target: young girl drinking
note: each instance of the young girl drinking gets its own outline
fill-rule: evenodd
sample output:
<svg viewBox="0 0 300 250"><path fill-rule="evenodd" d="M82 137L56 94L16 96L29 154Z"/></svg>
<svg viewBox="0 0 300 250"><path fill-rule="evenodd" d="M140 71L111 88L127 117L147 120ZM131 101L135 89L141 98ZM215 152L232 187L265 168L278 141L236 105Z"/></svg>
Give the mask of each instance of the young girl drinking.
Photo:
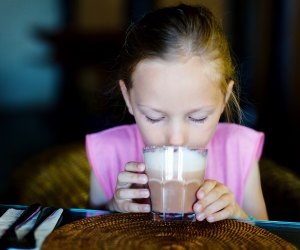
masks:
<svg viewBox="0 0 300 250"><path fill-rule="evenodd" d="M259 219L268 219L261 187L258 162L262 152L264 134L234 123L221 123L220 118L223 113L229 122L234 115L240 116L240 109L235 89L235 72L227 41L221 27L211 12L203 6L195 7L180 4L180 6L161 9L148 14L129 28L123 48L119 58L119 86L129 112L134 116L136 124L120 126L86 136L86 145L88 156L92 169L90 195L90 206L99 208L104 205L112 211L125 212L150 212L150 205L145 201L149 196L149 191L145 186L148 180L144 172L145 168L143 161L143 147L169 145L208 148L206 179L197 192L197 200L193 207L197 220L205 220L212 222L230 218L235 219L249 219L249 215Z"/></svg>

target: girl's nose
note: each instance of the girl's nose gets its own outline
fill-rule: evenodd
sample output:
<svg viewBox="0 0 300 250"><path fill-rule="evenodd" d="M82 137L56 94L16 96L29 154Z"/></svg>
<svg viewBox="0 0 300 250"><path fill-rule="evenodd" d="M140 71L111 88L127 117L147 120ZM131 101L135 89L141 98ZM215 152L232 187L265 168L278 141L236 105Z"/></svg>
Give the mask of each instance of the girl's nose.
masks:
<svg viewBox="0 0 300 250"><path fill-rule="evenodd" d="M183 146L187 144L187 132L184 126L182 125L178 125L170 127L169 126L168 133L168 145L177 146Z"/></svg>

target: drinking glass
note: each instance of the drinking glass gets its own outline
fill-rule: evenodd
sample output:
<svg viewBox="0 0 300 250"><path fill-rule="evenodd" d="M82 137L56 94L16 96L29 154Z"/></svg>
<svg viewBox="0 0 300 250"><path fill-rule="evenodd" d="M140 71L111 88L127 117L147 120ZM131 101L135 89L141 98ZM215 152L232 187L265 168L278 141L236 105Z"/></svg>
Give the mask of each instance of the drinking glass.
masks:
<svg viewBox="0 0 300 250"><path fill-rule="evenodd" d="M152 220L170 220L195 221L195 215L192 208L196 200L196 192L204 181L207 153L207 149L193 148L178 146L152 146L143 148L144 160L146 168L145 171L148 177L148 183L150 192L151 208L151 216Z"/></svg>

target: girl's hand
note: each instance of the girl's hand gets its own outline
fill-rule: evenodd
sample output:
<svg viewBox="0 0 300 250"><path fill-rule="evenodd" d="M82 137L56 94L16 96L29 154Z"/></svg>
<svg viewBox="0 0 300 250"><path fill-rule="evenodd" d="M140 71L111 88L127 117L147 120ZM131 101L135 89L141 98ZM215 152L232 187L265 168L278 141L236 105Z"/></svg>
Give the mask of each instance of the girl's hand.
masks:
<svg viewBox="0 0 300 250"><path fill-rule="evenodd" d="M194 205L193 208L196 215L196 219L200 221L205 219L209 222L213 222L225 219L248 219L248 217L244 211L240 208L236 201L234 194L224 185L214 180L205 180L201 187L197 192L197 201Z"/></svg>
<svg viewBox="0 0 300 250"><path fill-rule="evenodd" d="M145 167L144 163L130 162L125 165L125 170L118 175L118 179L114 196L108 204L109 210L121 212L150 212L150 204L143 204L144 200L150 196L149 190L144 188L144 186L148 181L146 174L144 174Z"/></svg>

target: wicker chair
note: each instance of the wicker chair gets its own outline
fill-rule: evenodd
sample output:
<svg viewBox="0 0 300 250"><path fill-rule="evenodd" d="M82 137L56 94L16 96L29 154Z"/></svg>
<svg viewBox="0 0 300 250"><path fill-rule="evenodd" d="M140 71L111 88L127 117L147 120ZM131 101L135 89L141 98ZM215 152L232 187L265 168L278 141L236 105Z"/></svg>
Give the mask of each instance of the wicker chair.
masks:
<svg viewBox="0 0 300 250"><path fill-rule="evenodd" d="M300 177L288 168L282 166L277 164L273 161L267 158L263 158L260 163L260 167L262 187L267 208L269 217L271 220L294 221L300 221Z"/></svg>
<svg viewBox="0 0 300 250"><path fill-rule="evenodd" d="M90 168L88 161L86 157L85 148L83 143L77 143L79 144L74 144L59 146L47 150L39 154L28 160L15 171L14 177L15 188L18 201L21 204L30 204L36 202L38 202L44 205L66 208L76 207L79 208L83 208L87 207L88 203Z"/></svg>
<svg viewBox="0 0 300 250"><path fill-rule="evenodd" d="M28 204L36 202L46 205L67 208L75 207L84 208L88 206L90 167L86 157L85 149L82 142L77 144L73 144L61 146L48 150L27 161L21 166L17 170L14 177L16 185L16 189L20 204ZM262 186L270 220L300 221L300 177L287 168L283 167L268 159L264 158L260 162Z"/></svg>

